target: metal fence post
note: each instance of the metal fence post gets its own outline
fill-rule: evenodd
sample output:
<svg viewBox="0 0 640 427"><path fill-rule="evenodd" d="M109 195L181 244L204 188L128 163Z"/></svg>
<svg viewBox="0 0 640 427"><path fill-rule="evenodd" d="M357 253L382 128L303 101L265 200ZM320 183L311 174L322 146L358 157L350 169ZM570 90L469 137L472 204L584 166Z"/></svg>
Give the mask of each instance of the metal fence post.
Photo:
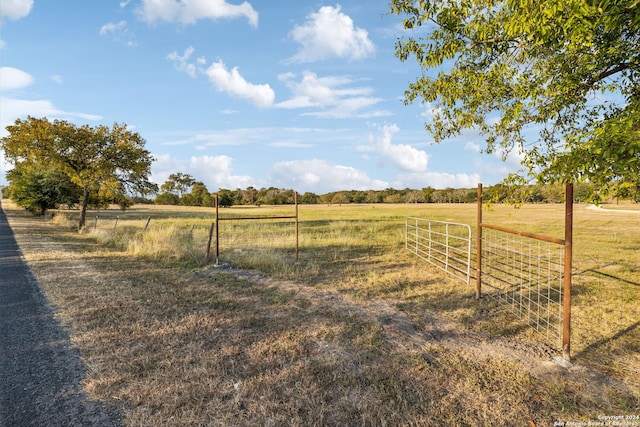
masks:
<svg viewBox="0 0 640 427"><path fill-rule="evenodd" d="M483 202L482 197L482 183L479 183L477 190L477 242L476 277L476 299L481 299L482 263L482 206Z"/></svg>
<svg viewBox="0 0 640 427"><path fill-rule="evenodd" d="M216 260L215 265L218 266L219 264L219 198L218 194L216 194L215 201L215 224L216 246Z"/></svg>
<svg viewBox="0 0 640 427"><path fill-rule="evenodd" d="M569 362L571 357L570 348L571 316L571 295L572 273L572 246L573 224L573 183L567 183L565 193L565 228L564 251L564 270L563 293L563 322L562 345L563 359Z"/></svg>
<svg viewBox="0 0 640 427"><path fill-rule="evenodd" d="M295 258L297 262L299 258L299 212L298 199L298 195L297 191L294 191L295 214L295 236L296 234L295 241Z"/></svg>

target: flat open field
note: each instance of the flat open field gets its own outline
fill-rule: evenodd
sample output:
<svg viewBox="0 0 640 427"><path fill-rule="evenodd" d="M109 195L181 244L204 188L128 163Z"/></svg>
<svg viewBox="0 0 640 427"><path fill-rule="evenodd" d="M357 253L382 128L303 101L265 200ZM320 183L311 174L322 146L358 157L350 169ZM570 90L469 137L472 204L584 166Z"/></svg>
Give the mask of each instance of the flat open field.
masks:
<svg viewBox="0 0 640 427"><path fill-rule="evenodd" d="M177 207L137 206L128 211L108 210L89 214L84 235L66 229L62 214L51 222L24 216L4 203L24 253L90 370L85 383L90 396L123 408L127 425L288 425L297 426L320 425L551 425L555 422L598 420L599 415L640 415L640 212L636 205L604 206L618 211L575 206L572 349L574 367L561 367L551 361L561 353L554 343L545 342L493 299L474 300L474 287L449 276L404 249L405 217L412 216L475 225L476 205L299 205L299 257L295 256L295 229L291 220L220 221L220 266L214 267L215 249L208 263L203 262L214 209ZM563 238L563 205L526 205L518 209L496 204L483 214L485 223ZM270 207L220 208L220 216L293 216L294 206Z"/></svg>

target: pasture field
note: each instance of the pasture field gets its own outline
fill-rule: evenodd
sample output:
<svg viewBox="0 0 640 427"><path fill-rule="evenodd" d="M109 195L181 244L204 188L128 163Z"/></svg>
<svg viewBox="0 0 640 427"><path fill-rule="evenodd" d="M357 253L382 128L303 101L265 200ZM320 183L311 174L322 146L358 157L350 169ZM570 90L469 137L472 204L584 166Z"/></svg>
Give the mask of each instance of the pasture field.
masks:
<svg viewBox="0 0 640 427"><path fill-rule="evenodd" d="M78 211L59 212L52 222L26 217L3 202L23 251L60 318L69 327L74 344L80 349L89 372L85 383L90 396L124 408L126 425L373 425L552 425L557 421L590 421L604 415L640 415L640 212L636 205L611 206L616 212L576 204L574 218L572 368L550 362L560 350L541 339L493 299L474 300L474 287L452 278L409 253L404 247L404 217L411 216L476 225L475 204L359 205L299 205L299 255L296 260L294 226L292 220L220 221L220 266L204 259L214 209L138 205L125 212L113 209L90 213L85 234L66 229ZM519 208L495 204L483 213L485 223L563 238L563 205L525 205ZM220 208L220 217L293 216L294 206Z"/></svg>

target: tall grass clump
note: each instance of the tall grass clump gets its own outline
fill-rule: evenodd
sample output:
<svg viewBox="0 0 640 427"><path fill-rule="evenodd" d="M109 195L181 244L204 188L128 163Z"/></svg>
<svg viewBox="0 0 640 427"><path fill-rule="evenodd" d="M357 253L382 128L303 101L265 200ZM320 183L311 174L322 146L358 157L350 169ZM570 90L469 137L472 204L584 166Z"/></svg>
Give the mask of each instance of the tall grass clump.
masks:
<svg viewBox="0 0 640 427"><path fill-rule="evenodd" d="M131 226L120 226L117 230L104 228L92 229L89 230L89 234L97 240L100 244L122 250L127 250L130 241L135 238L136 234L140 233L139 228Z"/></svg>
<svg viewBox="0 0 640 427"><path fill-rule="evenodd" d="M168 225L161 227L154 227L142 232L137 232L128 242L126 250L132 255L143 257L165 262L189 265L198 265L204 260L204 248L197 244L192 231L190 229L174 225Z"/></svg>
<svg viewBox="0 0 640 427"><path fill-rule="evenodd" d="M52 223L59 227L64 229L69 230L77 229L78 225L78 221L72 217L68 215L64 214L54 214L52 218Z"/></svg>

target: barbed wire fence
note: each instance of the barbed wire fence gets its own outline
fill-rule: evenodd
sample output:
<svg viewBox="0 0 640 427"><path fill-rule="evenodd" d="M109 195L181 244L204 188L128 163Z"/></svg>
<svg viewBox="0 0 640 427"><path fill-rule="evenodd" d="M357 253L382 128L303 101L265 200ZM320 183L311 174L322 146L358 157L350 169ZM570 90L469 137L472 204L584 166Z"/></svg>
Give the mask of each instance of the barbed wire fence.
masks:
<svg viewBox="0 0 640 427"><path fill-rule="evenodd" d="M198 258L203 265L214 259L216 267L220 262L220 257L223 252L229 257L249 256L256 257L276 251L290 251L293 247L296 260L299 254L299 221L298 196L295 192L294 201L294 213L286 215L278 214L269 214L269 207L260 208L267 212L263 215L245 216L236 212L221 214L216 196L215 215L200 219L193 218L175 219L117 215L109 214L96 215L88 221L84 231L104 236L106 240L128 244L120 240L129 238L129 246L137 244L151 246L150 251L154 252L153 247L158 247L157 252L165 251L170 257L182 253L187 253L187 258L194 260Z"/></svg>

